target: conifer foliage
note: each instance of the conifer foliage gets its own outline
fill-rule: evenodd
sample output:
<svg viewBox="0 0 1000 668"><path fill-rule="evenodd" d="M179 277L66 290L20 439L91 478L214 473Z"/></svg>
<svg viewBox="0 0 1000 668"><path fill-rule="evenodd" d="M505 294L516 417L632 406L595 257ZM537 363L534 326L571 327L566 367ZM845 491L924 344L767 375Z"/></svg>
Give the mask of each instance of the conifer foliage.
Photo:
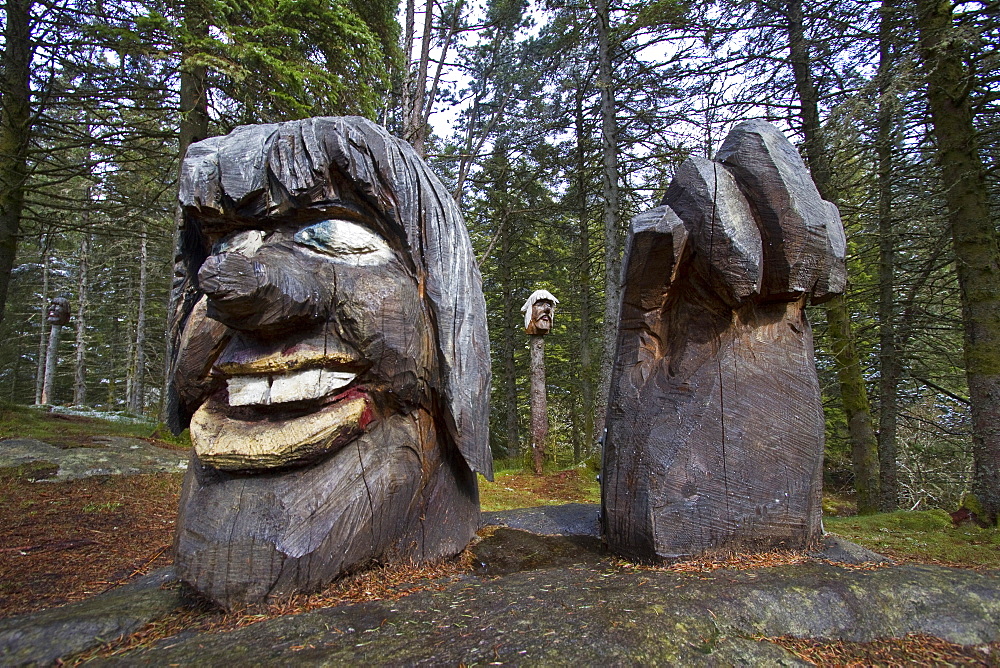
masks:
<svg viewBox="0 0 1000 668"><path fill-rule="evenodd" d="M1000 416L997 412L998 212L1000 205L1000 24L995 3L832 0L737 0L687 1L368 0L4 0L0 121L0 400L34 403L47 343L43 308L53 296L69 297L75 318L60 339L53 401L156 414L161 404L175 223L175 185L179 157L190 142L247 124L334 113L368 116L410 141L438 173L465 214L483 275L490 321L493 374L491 436L494 455L517 462L528 454L528 351L518 308L535 288L559 295L559 314L546 345L549 421L548 466L599 459L617 309L622 238L630 218L658 204L677 167L690 155L712 158L723 136L741 119L764 118L778 124L798 147L825 197L838 203L848 234L849 287L843 299L810 311L826 411L826 487L854 494L860 511L965 504L987 522L997 518Z"/></svg>

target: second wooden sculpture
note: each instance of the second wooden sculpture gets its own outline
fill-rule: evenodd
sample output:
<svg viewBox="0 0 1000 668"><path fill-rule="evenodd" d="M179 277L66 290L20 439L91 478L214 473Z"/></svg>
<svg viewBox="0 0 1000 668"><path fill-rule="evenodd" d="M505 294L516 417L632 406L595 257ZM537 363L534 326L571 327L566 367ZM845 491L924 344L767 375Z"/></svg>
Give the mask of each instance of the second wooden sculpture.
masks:
<svg viewBox="0 0 1000 668"><path fill-rule="evenodd" d="M814 359L812 334L805 312L807 298L816 304L843 291L845 280L845 236L836 207L821 198L799 154L777 129L762 120L738 124L714 160L690 158L680 167L660 206L632 220L624 262L621 319L609 402L602 482L602 524L609 546L619 554L645 561L675 560L714 551L806 547L821 536L821 472L824 438L824 420Z"/></svg>

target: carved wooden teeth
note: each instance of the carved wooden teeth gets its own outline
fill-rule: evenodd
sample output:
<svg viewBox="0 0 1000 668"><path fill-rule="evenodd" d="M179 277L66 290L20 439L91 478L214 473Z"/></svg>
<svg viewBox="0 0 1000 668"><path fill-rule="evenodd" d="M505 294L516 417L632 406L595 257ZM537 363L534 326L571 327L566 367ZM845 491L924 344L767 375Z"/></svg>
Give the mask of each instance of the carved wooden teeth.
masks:
<svg viewBox="0 0 1000 668"><path fill-rule="evenodd" d="M349 385L357 376L353 373L323 369L309 369L293 373L273 375L239 375L230 377L227 381L230 406L267 405L322 398L331 394Z"/></svg>

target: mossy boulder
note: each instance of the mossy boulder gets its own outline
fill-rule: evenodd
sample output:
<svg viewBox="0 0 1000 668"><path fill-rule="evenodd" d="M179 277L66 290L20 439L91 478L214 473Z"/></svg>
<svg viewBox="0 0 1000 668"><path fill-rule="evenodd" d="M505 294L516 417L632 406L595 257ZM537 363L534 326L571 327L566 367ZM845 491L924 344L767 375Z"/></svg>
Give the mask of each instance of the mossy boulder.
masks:
<svg viewBox="0 0 1000 668"><path fill-rule="evenodd" d="M319 665L484 664L497 661L523 665L606 665L611 664L718 665L800 665L799 660L776 645L757 638L784 635L864 641L921 632L965 645L1000 641L1000 576L932 566L891 566L872 570L850 569L819 563L744 571L723 570L693 574L635 568L607 560L520 572L488 580L469 575L438 591L424 591L398 600L347 605L271 620L226 633L168 639L151 648L107 661L135 665L270 665L274 664Z"/></svg>

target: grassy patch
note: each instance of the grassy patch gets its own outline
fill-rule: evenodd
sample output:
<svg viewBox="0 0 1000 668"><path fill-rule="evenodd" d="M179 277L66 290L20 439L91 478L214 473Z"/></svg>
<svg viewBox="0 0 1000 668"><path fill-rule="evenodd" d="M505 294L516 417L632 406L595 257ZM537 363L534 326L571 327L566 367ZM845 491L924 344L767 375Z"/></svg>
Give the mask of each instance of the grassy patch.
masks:
<svg viewBox="0 0 1000 668"><path fill-rule="evenodd" d="M560 504L573 502L584 503L600 503L600 489L592 470L583 467L551 472L538 476L526 471L510 471L496 474L495 481L491 483L480 478L480 493L482 510L486 512L495 512L508 509Z"/></svg>
<svg viewBox="0 0 1000 668"><path fill-rule="evenodd" d="M913 512L901 511L893 513L863 516L824 518L824 525L827 530L875 551L897 559L941 563L965 567L1000 568L1000 530L981 528L971 524L954 526L948 514L943 509Z"/></svg>
<svg viewBox="0 0 1000 668"><path fill-rule="evenodd" d="M160 425L150 422L134 420L126 421L52 412L46 408L0 403L0 440L8 438L22 438L37 439L58 447L95 447L94 437L120 436L146 439L161 447L176 449L187 449L190 445L186 433L176 438Z"/></svg>
<svg viewBox="0 0 1000 668"><path fill-rule="evenodd" d="M857 511L856 501L853 496L841 493L831 492L824 488L822 502L823 516L841 517L855 515Z"/></svg>

